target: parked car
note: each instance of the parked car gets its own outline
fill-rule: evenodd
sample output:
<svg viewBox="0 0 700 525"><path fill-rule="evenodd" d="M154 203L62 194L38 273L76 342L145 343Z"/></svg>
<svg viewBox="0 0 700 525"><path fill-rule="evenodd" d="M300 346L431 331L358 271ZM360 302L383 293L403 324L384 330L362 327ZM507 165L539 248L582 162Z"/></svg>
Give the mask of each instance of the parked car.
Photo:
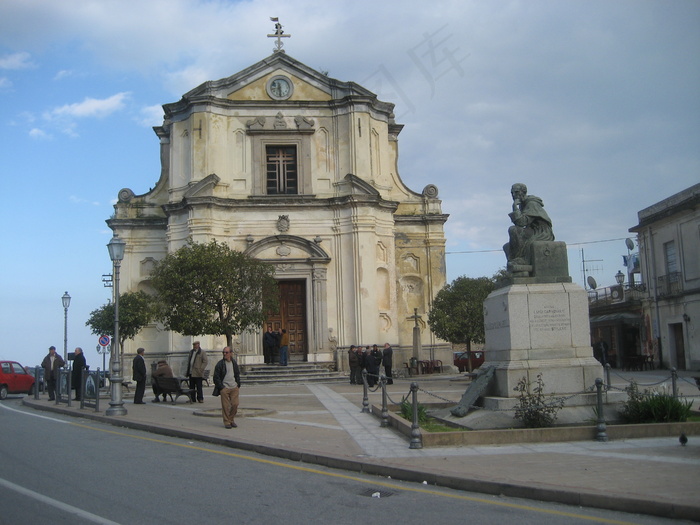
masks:
<svg viewBox="0 0 700 525"><path fill-rule="evenodd" d="M43 367L37 367L38 369L39 379L38 377L39 391L41 392L45 392L45 387L44 376L45 372ZM35 368L26 366L25 369L27 373L33 377L35 376Z"/></svg>
<svg viewBox="0 0 700 525"><path fill-rule="evenodd" d="M454 352L454 358L453 363L459 370L461 372L469 371L469 352L466 351L462 352ZM485 359L483 350L471 350L471 358L472 370L479 368L483 364Z"/></svg>
<svg viewBox="0 0 700 525"><path fill-rule="evenodd" d="M32 394L35 381L33 375L28 374L24 367L20 363L13 361L0 361L0 400L6 399L8 394L27 393Z"/></svg>

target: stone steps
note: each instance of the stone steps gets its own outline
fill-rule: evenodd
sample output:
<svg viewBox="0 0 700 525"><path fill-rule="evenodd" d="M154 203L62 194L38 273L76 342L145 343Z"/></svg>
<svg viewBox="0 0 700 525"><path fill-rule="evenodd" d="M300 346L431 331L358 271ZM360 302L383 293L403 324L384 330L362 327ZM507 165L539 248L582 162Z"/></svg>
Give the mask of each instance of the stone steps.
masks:
<svg viewBox="0 0 700 525"><path fill-rule="evenodd" d="M241 379L244 384L298 383L313 382L335 382L350 381L347 376L312 363L291 363L287 366L271 365L255 365L248 367L246 371L241 374Z"/></svg>

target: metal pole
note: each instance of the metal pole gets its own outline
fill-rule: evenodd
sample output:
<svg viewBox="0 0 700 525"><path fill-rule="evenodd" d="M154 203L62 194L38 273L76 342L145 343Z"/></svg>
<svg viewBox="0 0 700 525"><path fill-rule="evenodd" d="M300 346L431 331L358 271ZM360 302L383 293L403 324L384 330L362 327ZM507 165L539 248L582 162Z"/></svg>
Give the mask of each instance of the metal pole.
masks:
<svg viewBox="0 0 700 525"><path fill-rule="evenodd" d="M412 382L410 388L412 395L412 403L413 413L412 417L411 438L409 448L412 449L423 449L422 438L418 421L418 403L417 399L418 385L416 382Z"/></svg>
<svg viewBox="0 0 700 525"><path fill-rule="evenodd" d="M597 393L597 428L596 441L607 442L608 440L606 429L606 424L604 416L603 407L603 400L602 393L603 381L601 378L597 378L595 382Z"/></svg>
<svg viewBox="0 0 700 525"><path fill-rule="evenodd" d="M67 362L67 316L68 308L64 306L64 354L63 356L64 362Z"/></svg>
<svg viewBox="0 0 700 525"><path fill-rule="evenodd" d="M608 363L605 364L606 382L606 388L608 391L611 387L611 365Z"/></svg>
<svg viewBox="0 0 700 525"><path fill-rule="evenodd" d="M369 413L368 393L367 370L363 368L362 372L363 384L363 395L362 408L361 413Z"/></svg>
<svg viewBox="0 0 700 525"><path fill-rule="evenodd" d="M114 294L115 298L114 303L114 333L113 342L116 346L112 353L112 361L111 392L110 406L105 413L108 416L115 416L126 415L127 411L124 405L122 397L122 385L123 379L122 375L121 354L121 347L119 337L119 275L121 260L114 260Z"/></svg>
<svg viewBox="0 0 700 525"><path fill-rule="evenodd" d="M35 377L34 392L34 399L37 400L39 399L40 376L39 369L40 371L40 366L35 366L34 377Z"/></svg>
<svg viewBox="0 0 700 525"><path fill-rule="evenodd" d="M671 370L672 386L672 394L674 399L678 399L677 381L678 373L677 375L677 370L674 366Z"/></svg>
<svg viewBox="0 0 700 525"><path fill-rule="evenodd" d="M381 421L380 427L388 427L389 423L387 403L387 393L386 389L387 383L387 379L384 373L382 371L380 374L380 383L382 390L382 398Z"/></svg>

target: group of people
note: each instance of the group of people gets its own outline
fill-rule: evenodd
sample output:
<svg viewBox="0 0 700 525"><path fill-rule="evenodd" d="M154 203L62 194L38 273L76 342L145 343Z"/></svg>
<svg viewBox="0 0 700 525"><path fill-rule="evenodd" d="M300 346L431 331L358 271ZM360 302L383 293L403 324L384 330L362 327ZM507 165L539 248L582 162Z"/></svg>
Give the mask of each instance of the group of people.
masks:
<svg viewBox="0 0 700 525"><path fill-rule="evenodd" d="M364 347L352 345L348 351L348 359L350 370L350 384L363 384L362 371L366 369L368 386L372 387L376 385L380 376L380 367L384 365L384 373L387 379L387 384L393 384L393 376L392 372L393 364L393 349L389 343L385 343L383 350L379 350L378 345L372 345L371 350L369 345Z"/></svg>
<svg viewBox="0 0 700 525"><path fill-rule="evenodd" d="M266 331L263 336L263 348L264 364L275 364L276 355L279 355L279 366L288 366L288 360L289 336L286 329L282 329L281 332L273 331L272 327L268 326Z"/></svg>
<svg viewBox="0 0 700 525"><path fill-rule="evenodd" d="M55 399L60 367L61 368L65 366L65 361L56 351L55 346L49 346L49 352L42 361L41 366L44 370L44 376L46 383L46 388L51 402ZM82 371L88 369L88 367L81 347L75 347L73 362L71 372L71 389L75 390L75 399L76 401L81 399L82 385Z"/></svg>
<svg viewBox="0 0 700 525"><path fill-rule="evenodd" d="M215 365L213 378L214 386L213 396L219 396L221 400L222 414L225 428L229 429L237 427L235 420L239 404L240 370L230 347L225 347L222 352L224 357ZM189 386L192 392L191 397L192 402L204 403L203 383L208 360L207 352L202 349L199 341L195 341L188 355L188 365L186 375L189 380ZM134 399L134 404L144 404L143 399L147 374L143 348L139 348L133 362L133 379L137 384ZM161 395L165 403L167 394L159 388L155 378L169 378L174 377L173 371L165 360L159 360L152 374L153 382L154 402L160 402Z"/></svg>

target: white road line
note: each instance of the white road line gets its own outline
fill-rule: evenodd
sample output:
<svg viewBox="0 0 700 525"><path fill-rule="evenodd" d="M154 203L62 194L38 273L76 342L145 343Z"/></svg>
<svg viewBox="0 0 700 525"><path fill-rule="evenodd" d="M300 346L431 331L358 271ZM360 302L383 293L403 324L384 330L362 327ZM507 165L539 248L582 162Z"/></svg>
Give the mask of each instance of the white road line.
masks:
<svg viewBox="0 0 700 525"><path fill-rule="evenodd" d="M298 421L294 420L280 419L261 416L256 416L254 420L260 420L274 422L279 422L297 425L304 426L309 426L334 430L344 430L343 427L324 424Z"/></svg>
<svg viewBox="0 0 700 525"><path fill-rule="evenodd" d="M0 486L34 499L68 513L98 524L109 525L119 525L118 523L99 516L56 500L33 491L12 483L4 479L0 478Z"/></svg>
<svg viewBox="0 0 700 525"><path fill-rule="evenodd" d="M70 423L67 421L63 420L45 416L36 414L8 407L4 404L0 403L0 407L5 409L11 411L28 416L36 417L38 418L45 419L61 423Z"/></svg>

